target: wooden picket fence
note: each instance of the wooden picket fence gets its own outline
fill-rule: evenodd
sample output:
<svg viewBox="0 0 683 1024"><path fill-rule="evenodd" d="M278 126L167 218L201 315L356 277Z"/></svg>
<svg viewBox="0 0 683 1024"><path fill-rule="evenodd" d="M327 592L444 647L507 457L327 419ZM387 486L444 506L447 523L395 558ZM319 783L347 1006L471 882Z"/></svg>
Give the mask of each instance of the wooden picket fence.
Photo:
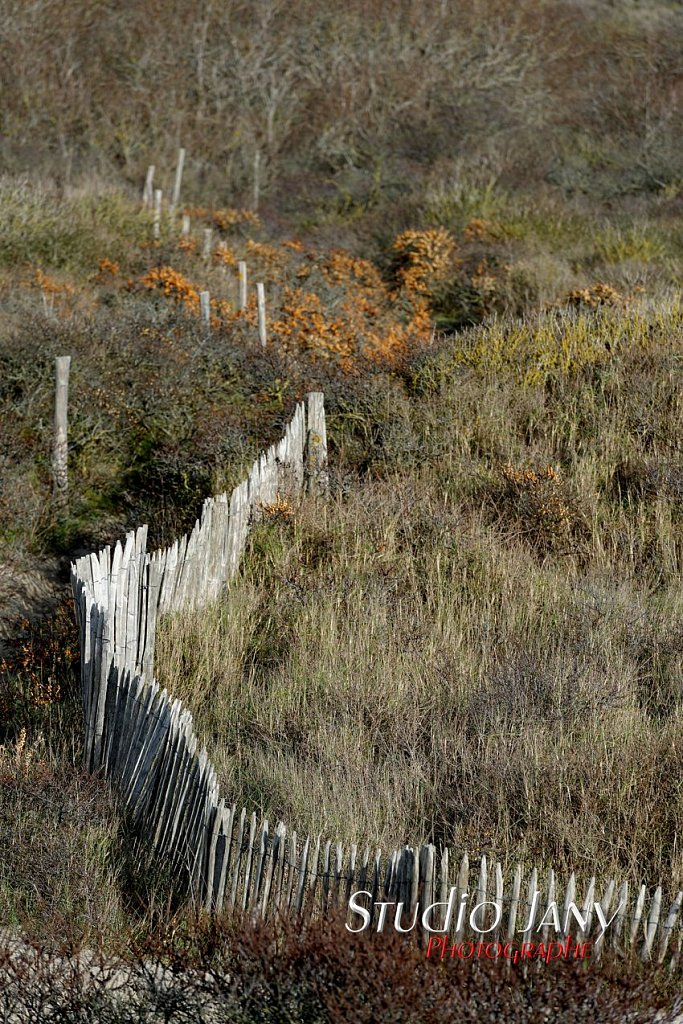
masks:
<svg viewBox="0 0 683 1024"><path fill-rule="evenodd" d="M220 798L216 775L205 749L199 751L191 714L154 679L154 645L157 617L164 612L200 607L215 600L239 566L251 524L280 497L298 500L307 492L325 493L327 482L327 447L322 393L312 393L298 406L282 440L257 459L247 479L231 493L208 499L192 532L163 551L146 552L147 526L129 533L124 543L78 559L72 567L72 584L80 630L86 768L103 773L117 788L135 830L186 889L210 912L237 908L260 918L281 913L300 916L346 913L350 928L359 928L361 915L348 909L352 893L368 911L367 926L393 928L396 911L403 929L415 919L419 930L424 909L438 902L428 919L430 929L444 928L448 899L456 908L447 931L452 941L555 941L566 933L584 942L596 936L595 956L606 946L663 963L666 957L672 970L681 964L681 891L667 907L660 885L650 894L644 884L634 892L611 879L598 893L594 877L580 897L573 873L563 887L553 871L543 873L488 861L483 855L471 866L467 854L456 860L454 852L426 844L385 853L303 838ZM611 923L602 935L594 904Z"/></svg>

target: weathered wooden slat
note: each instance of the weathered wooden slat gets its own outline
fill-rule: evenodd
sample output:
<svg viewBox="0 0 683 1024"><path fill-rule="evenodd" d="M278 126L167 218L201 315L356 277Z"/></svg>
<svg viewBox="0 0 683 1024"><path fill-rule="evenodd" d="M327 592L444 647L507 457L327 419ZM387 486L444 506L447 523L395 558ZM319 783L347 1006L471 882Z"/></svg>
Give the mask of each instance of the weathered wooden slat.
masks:
<svg viewBox="0 0 683 1024"><path fill-rule="evenodd" d="M327 442L322 393L311 393L307 397L306 419L307 423L306 448L305 460L307 485L309 492L320 495L324 495L328 492L329 484L327 465Z"/></svg>
<svg viewBox="0 0 683 1024"><path fill-rule="evenodd" d="M645 938L640 955L642 960L650 960L653 945L659 920L661 908L662 890L661 886L658 886L653 896L645 932Z"/></svg>
<svg viewBox="0 0 683 1024"><path fill-rule="evenodd" d="M155 844L163 853L173 846L174 826L180 813L179 798L183 790L191 756L187 747L186 734L183 725L187 712L183 709L179 709L178 714L172 720L171 728L172 744L169 749L170 757L160 789L164 800L159 804L158 821L158 831L155 837Z"/></svg>
<svg viewBox="0 0 683 1024"><path fill-rule="evenodd" d="M482 854L480 862L480 868L477 886L475 893L475 906L485 903L487 898L487 885L488 881L487 860L486 856ZM482 907L476 916L474 922L482 933L487 929L486 909Z"/></svg>
<svg viewBox="0 0 683 1024"><path fill-rule="evenodd" d="M355 891L364 891L369 892L370 890L371 881L368 877L370 852L369 846L366 846L361 859L361 863L359 868L357 885L355 887Z"/></svg>
<svg viewBox="0 0 683 1024"><path fill-rule="evenodd" d="M227 561L228 579L232 578L236 573L246 546L246 542L249 526L250 509L249 494L249 481L245 479L232 493L230 503L229 531L228 540L228 557Z"/></svg>
<svg viewBox="0 0 683 1024"><path fill-rule="evenodd" d="M311 914L314 912L316 904L315 901L315 894L319 876L318 872L321 842L321 836L319 835L316 840L316 844L313 851L313 855L311 863L309 889L309 903Z"/></svg>
<svg viewBox="0 0 683 1024"><path fill-rule="evenodd" d="M148 680L153 679L157 620L159 600L164 562L158 553L149 557L147 569L146 616L146 634L143 654L141 662L138 667L144 678Z"/></svg>
<svg viewBox="0 0 683 1024"><path fill-rule="evenodd" d="M204 907L208 912L216 907L214 877L216 869L218 840L223 819L224 801L222 799L214 810L208 847L204 889ZM220 871L225 854L225 841L223 841L223 848L218 854L218 865Z"/></svg>
<svg viewBox="0 0 683 1024"><path fill-rule="evenodd" d="M128 609L129 620L127 630L126 665L134 675L139 658L138 653L144 640L145 626L143 621L141 604L144 567L146 552L147 525L143 525L136 530L134 536L134 549L129 568Z"/></svg>
<svg viewBox="0 0 683 1024"><path fill-rule="evenodd" d="M97 626L97 633L95 639L96 656L94 660L94 667L96 671L94 678L94 726L90 769L96 772L102 765L102 746L105 723L105 716L107 689L107 675L110 662L109 622L106 609L98 605L96 618Z"/></svg>
<svg viewBox="0 0 683 1024"><path fill-rule="evenodd" d="M199 763L199 770L196 788L196 796L192 813L189 817L185 826L185 837L184 842L189 852L188 859L192 873L192 883L200 899L201 897L205 859L205 853L209 839L212 816L218 801L218 789L212 767L205 749L200 752Z"/></svg>
<svg viewBox="0 0 683 1024"><path fill-rule="evenodd" d="M498 923L493 932L493 940L497 939L502 932L504 916L504 883L502 865L500 861L496 861L495 868L495 897L496 915L498 919Z"/></svg>
<svg viewBox="0 0 683 1024"><path fill-rule="evenodd" d="M341 843L337 843L336 848L336 854L331 899L331 906L336 909L339 905L339 899L343 866L343 848Z"/></svg>
<svg viewBox="0 0 683 1024"><path fill-rule="evenodd" d="M277 870L279 865L282 849L282 842L285 834L284 827L280 821L276 827L272 840L269 859L265 873L261 903L261 915L264 919L268 911L268 902L273 889L273 882L274 876L277 880Z"/></svg>
<svg viewBox="0 0 683 1024"><path fill-rule="evenodd" d="M389 900L397 896L398 889L398 869L399 865L398 861L399 855L397 851L393 851L387 862L384 877L384 884L383 888L385 900Z"/></svg>
<svg viewBox="0 0 683 1024"><path fill-rule="evenodd" d="M199 758L195 758L191 778L191 786L180 821L181 848L185 850L186 863L194 889L199 893L202 883L203 855L207 840L207 833L212 807L212 799L213 787L212 770L205 747L199 753Z"/></svg>
<svg viewBox="0 0 683 1024"><path fill-rule="evenodd" d="M262 825L259 846L259 853L254 874L253 895L250 901L256 911L259 901L259 894L263 878L264 866L266 866L266 858L270 855L270 866L272 871L273 858L272 860L272 843L269 836L269 823L265 819Z"/></svg>
<svg viewBox="0 0 683 1024"><path fill-rule="evenodd" d="M254 847L256 831L256 815L253 811L251 818L249 836L246 854L243 888L242 905L242 909L246 910L249 904L249 889L251 878L251 870L254 852Z"/></svg>
<svg viewBox="0 0 683 1024"><path fill-rule="evenodd" d="M116 580L111 582L115 588L115 605L109 605L112 612L115 606L115 614L112 618L112 629L117 641L112 642L112 650L122 669L127 668L126 653L129 625L132 633L133 627L128 612L130 563L133 556L135 544L135 536L132 530L126 536Z"/></svg>
<svg viewBox="0 0 683 1024"><path fill-rule="evenodd" d="M309 847L310 841L307 836L302 852L299 867L296 895L296 911L297 915L302 915L304 908L304 900L306 888L306 876L308 865Z"/></svg>
<svg viewBox="0 0 683 1024"><path fill-rule="evenodd" d="M280 840L277 865L274 872L271 893L272 912L276 914L287 909L287 881L290 861L289 856L289 848L291 841L291 837L287 837L285 823L279 823L282 827L282 832Z"/></svg>
<svg viewBox="0 0 683 1024"><path fill-rule="evenodd" d="M455 940L461 942L465 931L465 919L460 920L460 897L469 891L469 859L466 851L462 857L456 883L456 895L454 920L455 932Z"/></svg>
<svg viewBox="0 0 683 1024"><path fill-rule="evenodd" d="M344 910L348 908L350 898L354 888L356 866L357 848L356 844L351 844L350 849L348 866L345 878L344 901Z"/></svg>
<svg viewBox="0 0 683 1024"><path fill-rule="evenodd" d="M563 908L562 924L564 937L568 937L571 930L572 921L570 918L570 905L575 902L576 890L576 882L575 873L572 872L568 881L565 893Z"/></svg>
<svg viewBox="0 0 683 1024"><path fill-rule="evenodd" d="M175 566L175 578L173 582L173 588L169 610L174 611L180 610L183 606L183 587L184 577L187 569L186 564L187 550L190 539L190 535L185 534L178 540L177 557L177 562Z"/></svg>
<svg viewBox="0 0 683 1024"><path fill-rule="evenodd" d="M160 560L163 570L160 588L158 607L158 613L164 613L170 610L173 591L175 584L176 569L178 554L178 540L176 539L170 547L164 550L161 554Z"/></svg>
<svg viewBox="0 0 683 1024"><path fill-rule="evenodd" d="M515 870L513 881L510 903L506 936L507 941L511 942L514 938L520 899L522 876L522 866L517 864Z"/></svg>
<svg viewBox="0 0 683 1024"><path fill-rule="evenodd" d="M296 875L296 867L298 846L297 845L297 834L294 830L290 835L288 856L285 861L287 869L286 876L286 883L283 883L282 901L287 908L291 907L294 888L294 883ZM281 900L278 900L278 908L280 905Z"/></svg>
<svg viewBox="0 0 683 1024"><path fill-rule="evenodd" d="M195 756L196 746L196 739L191 729L191 714L187 711L182 712L179 725L181 736L181 743L179 747L180 765L172 795L172 804L168 818L168 827L165 837L166 849L175 859L182 849L182 837L180 833L180 822L186 808L186 801L192 789L196 768Z"/></svg>
<svg viewBox="0 0 683 1024"><path fill-rule="evenodd" d="M680 913L683 900L683 891L679 891L676 896L672 904L660 930L660 937L658 953L658 962L663 963L672 932Z"/></svg>
<svg viewBox="0 0 683 1024"><path fill-rule="evenodd" d="M410 901L412 886L412 866L413 862L412 851L407 845L400 852L398 856L398 875L396 883L396 901L402 905L404 909L404 919L408 917L410 912Z"/></svg>
<svg viewBox="0 0 683 1024"><path fill-rule="evenodd" d="M411 909L417 906L420 881L420 848L417 846L412 849L411 875L410 882L409 900Z"/></svg>
<svg viewBox="0 0 683 1024"><path fill-rule="evenodd" d="M197 520L190 533L183 538L184 543L184 550L181 542L182 559L179 559L179 570L174 599L174 611L191 609L194 590L194 576L196 563L197 545L199 523Z"/></svg>
<svg viewBox="0 0 683 1024"><path fill-rule="evenodd" d="M529 939L533 932L538 915L538 907L535 895L538 888L538 872L536 867L532 867L528 884L526 905L525 909L522 935L525 940Z"/></svg>
<svg viewBox="0 0 683 1024"><path fill-rule="evenodd" d="M219 839L224 837L224 853L220 867L215 873L214 890L214 905L218 913L222 911L225 900L225 891L236 851L233 839L236 817L236 805L233 803L229 811L223 810L223 822Z"/></svg>
<svg viewBox="0 0 683 1024"><path fill-rule="evenodd" d="M439 909L437 917L434 926L441 930L446 928L446 918L448 910L446 905L450 896L449 879L449 856L448 847L444 847L441 856L439 872L439 902L443 905Z"/></svg>
<svg viewBox="0 0 683 1024"><path fill-rule="evenodd" d="M544 900L541 905L541 909L539 921L544 921L541 933L543 942L547 943L552 931L553 937L555 933L552 922L552 914L548 913L555 902L555 874L551 866L548 871Z"/></svg>
<svg viewBox="0 0 683 1024"><path fill-rule="evenodd" d="M119 787L125 803L134 784L135 776L150 729L153 729L153 723L148 716L155 693L151 687L144 687L139 677L132 676L129 668L124 671L126 712L122 720L122 741L119 745L121 756L117 758L116 773L119 779Z"/></svg>
<svg viewBox="0 0 683 1024"><path fill-rule="evenodd" d="M231 908L235 906L238 886L239 874L244 852L242 847L245 829L246 809L242 807L237 835L235 842L235 851L233 859L233 869L231 887L229 900Z"/></svg>
<svg viewBox="0 0 683 1024"><path fill-rule="evenodd" d="M325 845L323 859L323 870L321 896L321 907L323 914L326 914L330 891L330 860L331 842L329 839Z"/></svg>
<svg viewBox="0 0 683 1024"><path fill-rule="evenodd" d="M168 855L179 871L183 873L187 882L191 884L196 860L200 852L192 842L188 819L195 817L197 808L202 803L203 795L199 779L200 769L197 759L188 749L186 767L176 801L178 809L174 817L168 834L169 838Z"/></svg>
<svg viewBox="0 0 683 1024"><path fill-rule="evenodd" d="M595 888L596 880L594 876L590 879L588 886L582 909L582 916L585 921L585 928L581 928L577 936L577 941L584 941L590 936L594 914Z"/></svg>
<svg viewBox="0 0 683 1024"><path fill-rule="evenodd" d="M107 700L105 711L106 732L103 738L102 764L108 779L120 779L121 762L129 750L129 739L126 733L130 713L129 704L130 674L122 670L112 661L110 668L110 676L107 689ZM119 683L119 676L123 677Z"/></svg>
<svg viewBox="0 0 683 1024"><path fill-rule="evenodd" d="M643 883L640 888L634 909L629 936L629 944L632 949L635 945L638 932L642 917L646 893L646 887Z"/></svg>
<svg viewBox="0 0 683 1024"><path fill-rule="evenodd" d="M629 888L628 882L624 881L620 888L618 896L618 908L615 919L610 928L611 936L611 944L613 949L617 949L620 945L620 941L627 915L628 910Z"/></svg>
<svg viewBox="0 0 683 1024"><path fill-rule="evenodd" d="M117 540L111 558L110 585L114 593L114 605L110 610L112 615L113 637L113 647L116 652L122 650L125 640L125 625L126 621L125 612L122 612L122 594L126 587L125 572L122 568L123 550L120 540Z"/></svg>
<svg viewBox="0 0 683 1024"><path fill-rule="evenodd" d="M171 706L171 713L167 738L161 758L158 771L159 783L150 805L150 821L154 822L154 830L150 837L153 848L162 849L166 830L168 826L167 816L172 796L175 778L179 770L182 738L179 726L179 720L181 712L180 702L176 699Z"/></svg>
<svg viewBox="0 0 683 1024"><path fill-rule="evenodd" d="M610 911L614 898L616 887L615 881L612 878L608 883L600 901L601 907L607 921L609 919ZM604 946L606 933L604 932L598 935L594 943L593 950L594 959L600 959Z"/></svg>
<svg viewBox="0 0 683 1024"><path fill-rule="evenodd" d="M124 796L132 812L134 820L140 818L155 785L157 773L155 769L159 762L167 738L171 717L171 707L166 692L160 693L156 682L145 684L136 676L137 689L144 689L148 695L143 712L145 720L145 727L136 761L131 770L131 781Z"/></svg>
<svg viewBox="0 0 683 1024"><path fill-rule="evenodd" d="M374 922L375 914L375 907L380 888L381 874L381 850L377 848L373 862L372 875L371 897L372 915L372 919Z"/></svg>
<svg viewBox="0 0 683 1024"><path fill-rule="evenodd" d="M419 874L419 884L417 898L420 908L420 919L428 907L435 901L435 848L430 844L423 844L420 849ZM435 927L434 922L429 920L429 927Z"/></svg>

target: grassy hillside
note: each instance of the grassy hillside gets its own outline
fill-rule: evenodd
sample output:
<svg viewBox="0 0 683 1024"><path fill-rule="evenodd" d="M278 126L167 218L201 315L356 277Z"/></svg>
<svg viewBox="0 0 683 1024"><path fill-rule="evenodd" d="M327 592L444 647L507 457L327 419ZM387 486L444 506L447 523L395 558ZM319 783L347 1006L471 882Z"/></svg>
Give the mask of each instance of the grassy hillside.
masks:
<svg viewBox="0 0 683 1024"><path fill-rule="evenodd" d="M683 319L677 306L651 315L641 311L567 314L477 329L451 340L357 410L353 432L332 413L334 490L330 503L278 510L253 534L242 572L214 612L165 623L158 670L172 691L186 698L220 768L225 793L236 794L300 831L391 848L405 841L428 841L582 871L670 881L676 890L683 878L677 835L682 813L683 724L682 657L683 464L678 440L683 424L679 389ZM352 487L341 468L359 446L370 463ZM361 449L356 436L364 424L374 440Z"/></svg>
<svg viewBox="0 0 683 1024"><path fill-rule="evenodd" d="M142 870L126 839L125 820L104 785L81 776L77 645L67 590L69 559L149 521L151 546L165 545L193 525L205 496L237 484L260 449L277 439L297 400L312 388L325 391L331 466L331 499L274 511L253 533L241 572L217 607L199 619L166 620L157 658L164 685L190 704L228 794L304 832L384 845L429 839L479 852L678 888L683 882L680 836L683 756L681 290L683 276L681 84L683 17L676 3L589 3L348 4L334 12L316 3L173 4L50 3L2 4L0 82L0 658L0 922L54 938L120 937L178 924L168 880ZM68 504L53 499L50 464L55 355L71 354ZM172 218L164 207L159 239L139 198L148 164L168 199L179 144L188 152L180 206ZM269 346L259 346L253 285L266 283ZM250 302L238 309L237 261L249 264ZM199 291L211 293L211 331L199 319Z"/></svg>

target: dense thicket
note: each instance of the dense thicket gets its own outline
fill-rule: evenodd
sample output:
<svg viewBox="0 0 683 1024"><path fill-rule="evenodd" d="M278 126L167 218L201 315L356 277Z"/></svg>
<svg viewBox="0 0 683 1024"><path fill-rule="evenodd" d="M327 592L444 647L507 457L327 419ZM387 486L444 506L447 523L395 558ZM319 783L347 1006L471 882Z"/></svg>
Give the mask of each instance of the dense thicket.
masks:
<svg viewBox="0 0 683 1024"><path fill-rule="evenodd" d="M310 216L312 203L324 201L348 214L399 200L405 203L432 183L478 176L524 187L546 181L568 194L587 193L600 198L655 193L680 178L683 20L679 3L654 0L648 3L533 0L503 0L464 2L390 0L321 4L314 0L201 0L123 0L38 0L32 3L2 0L0 7L1 160L7 170L40 166L64 183L89 169L139 185L149 162L170 171L177 146L188 148L187 189L197 195L208 188L218 201L253 195L254 183L280 215Z"/></svg>

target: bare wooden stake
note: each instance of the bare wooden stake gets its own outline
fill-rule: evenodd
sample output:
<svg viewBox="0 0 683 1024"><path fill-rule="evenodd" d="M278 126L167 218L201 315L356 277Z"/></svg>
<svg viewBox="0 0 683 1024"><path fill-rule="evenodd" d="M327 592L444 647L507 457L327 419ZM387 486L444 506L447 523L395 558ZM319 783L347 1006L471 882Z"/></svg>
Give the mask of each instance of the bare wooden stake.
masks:
<svg viewBox="0 0 683 1024"><path fill-rule="evenodd" d="M57 497L62 502L66 500L68 489L68 476L67 461L68 451L67 428L68 387L71 356L62 356L55 359L56 380L53 462L54 490Z"/></svg>
<svg viewBox="0 0 683 1024"><path fill-rule="evenodd" d="M247 305L247 265L245 261L238 261L239 285L239 309L244 310Z"/></svg>
<svg viewBox="0 0 683 1024"><path fill-rule="evenodd" d="M259 337L262 347L266 347L267 341L266 322L265 288L263 283L259 282L256 286L257 292L258 315Z"/></svg>
<svg viewBox="0 0 683 1024"><path fill-rule="evenodd" d="M200 301L201 317L208 333L210 327L210 291L202 291L200 294Z"/></svg>
<svg viewBox="0 0 683 1024"><path fill-rule="evenodd" d="M203 258L207 263L211 260L212 244L212 229L207 227L204 232Z"/></svg>
<svg viewBox="0 0 683 1024"><path fill-rule="evenodd" d="M256 149L254 156L254 167L253 190L253 208L254 212L258 211L260 194L260 169L261 157L260 150Z"/></svg>
<svg viewBox="0 0 683 1024"><path fill-rule="evenodd" d="M327 495L329 488L329 480L326 429L324 407L324 395L320 392L312 392L307 397L307 406L306 411L307 429L305 445L305 470L308 492L323 496Z"/></svg>
<svg viewBox="0 0 683 1024"><path fill-rule="evenodd" d="M182 222L181 235L185 236L189 235L190 231L190 217L187 215L183 215Z"/></svg>
<svg viewBox="0 0 683 1024"><path fill-rule="evenodd" d="M154 192L154 210L153 231L153 235L156 240L160 237L161 214L162 204L162 190L156 189Z"/></svg>
<svg viewBox="0 0 683 1024"><path fill-rule="evenodd" d="M142 195L143 208L148 208L152 206L154 193L153 192L153 182L155 169L154 165L150 165L148 169Z"/></svg>
<svg viewBox="0 0 683 1024"><path fill-rule="evenodd" d="M170 214L173 215L179 201L182 178L185 156L185 148L180 148L178 152L178 158L173 191L170 209Z"/></svg>

